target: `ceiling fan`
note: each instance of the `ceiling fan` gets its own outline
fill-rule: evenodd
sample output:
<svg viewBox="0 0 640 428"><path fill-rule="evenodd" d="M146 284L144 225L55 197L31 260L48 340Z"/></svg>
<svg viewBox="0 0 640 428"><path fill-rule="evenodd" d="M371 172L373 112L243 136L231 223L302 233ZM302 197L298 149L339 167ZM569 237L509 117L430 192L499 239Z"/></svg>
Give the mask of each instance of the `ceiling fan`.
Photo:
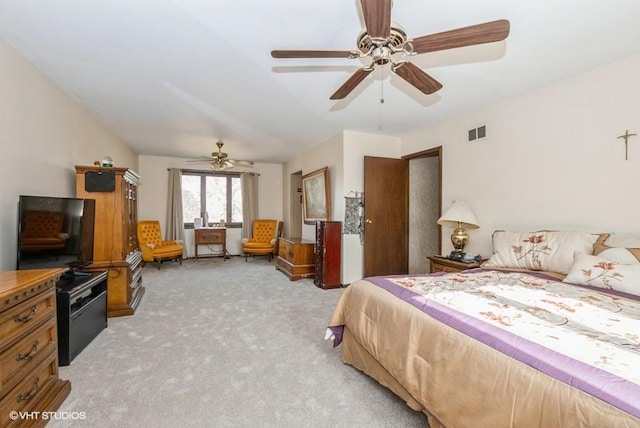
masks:
<svg viewBox="0 0 640 428"><path fill-rule="evenodd" d="M222 148L224 144L222 141L218 141L216 144L218 148L218 152L214 152L209 156L202 156L198 159L190 160L186 162L191 163L208 163L213 170L223 170L231 168L235 166L246 166L250 167L254 165L254 162L246 160L236 160L228 158L228 153L222 152Z"/></svg>
<svg viewBox="0 0 640 428"><path fill-rule="evenodd" d="M391 64L391 70L396 74L425 94L432 94L443 87L440 83L418 67L407 60L393 58L397 55L407 56L504 40L509 35L510 25L509 20L499 20L409 39L403 30L391 25L391 12L392 0L360 0L366 28L357 38L357 50L272 50L271 55L275 58L347 58L352 59L370 57L371 63L359 69L329 98L333 100L343 99L379 65Z"/></svg>

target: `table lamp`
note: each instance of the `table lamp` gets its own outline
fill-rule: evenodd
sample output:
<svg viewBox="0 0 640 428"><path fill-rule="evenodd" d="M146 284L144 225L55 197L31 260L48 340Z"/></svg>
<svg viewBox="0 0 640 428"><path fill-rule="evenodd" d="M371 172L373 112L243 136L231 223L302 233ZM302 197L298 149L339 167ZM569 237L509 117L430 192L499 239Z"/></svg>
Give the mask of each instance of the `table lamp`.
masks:
<svg viewBox="0 0 640 428"><path fill-rule="evenodd" d="M475 229L479 228L477 220L468 204L461 201L455 201L445 212L439 219L437 223L442 226L455 229L450 239L456 252L462 252L468 241L468 235L465 229Z"/></svg>

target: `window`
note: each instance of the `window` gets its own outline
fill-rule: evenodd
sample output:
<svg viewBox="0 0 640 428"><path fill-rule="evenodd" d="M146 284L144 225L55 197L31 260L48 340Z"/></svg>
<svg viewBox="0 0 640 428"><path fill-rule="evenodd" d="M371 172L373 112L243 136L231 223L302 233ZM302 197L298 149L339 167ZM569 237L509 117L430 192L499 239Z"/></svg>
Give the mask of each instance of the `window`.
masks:
<svg viewBox="0 0 640 428"><path fill-rule="evenodd" d="M183 221L186 228L193 228L195 218L202 218L208 212L209 225L224 220L228 227L242 227L242 189L240 175L236 173L192 172L183 171L182 176L182 189Z"/></svg>

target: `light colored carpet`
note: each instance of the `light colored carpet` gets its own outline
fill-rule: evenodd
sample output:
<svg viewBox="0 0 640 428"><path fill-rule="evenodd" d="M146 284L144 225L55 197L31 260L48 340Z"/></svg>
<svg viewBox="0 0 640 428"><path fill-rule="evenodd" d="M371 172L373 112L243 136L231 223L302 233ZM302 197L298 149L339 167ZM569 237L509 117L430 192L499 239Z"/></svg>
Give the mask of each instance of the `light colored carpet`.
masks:
<svg viewBox="0 0 640 428"><path fill-rule="evenodd" d="M343 290L320 290L308 279L291 282L266 259L258 258L245 263L243 259L235 257L225 262L219 259L186 260L182 266L168 261L159 271L155 266L145 266L143 281L147 291L135 316L109 319L109 326L67 367L60 367L60 378L72 381L72 392L59 410L63 412L85 412L85 420L50 422L49 427L412 427L428 427L425 415L411 409L391 392L359 371L341 362L340 349L323 340L326 324Z"/></svg>

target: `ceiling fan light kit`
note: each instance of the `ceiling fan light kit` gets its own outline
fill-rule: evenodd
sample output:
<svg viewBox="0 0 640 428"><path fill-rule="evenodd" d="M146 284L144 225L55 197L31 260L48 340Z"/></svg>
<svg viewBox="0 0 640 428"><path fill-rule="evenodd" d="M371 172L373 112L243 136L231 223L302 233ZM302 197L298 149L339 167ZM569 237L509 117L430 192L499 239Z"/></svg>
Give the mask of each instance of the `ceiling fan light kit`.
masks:
<svg viewBox="0 0 640 428"><path fill-rule="evenodd" d="M442 88L442 84L418 67L403 58L408 56L505 40L510 30L509 20L498 20L410 39L402 29L391 26L391 0L360 0L366 29L358 36L356 43L357 50L272 50L271 55L275 58L343 58L352 59L370 57L372 62L358 70L329 98L333 100L343 99L361 83L376 66L392 65L390 70L426 95L431 94ZM400 59L394 59L395 54L402 55Z"/></svg>

